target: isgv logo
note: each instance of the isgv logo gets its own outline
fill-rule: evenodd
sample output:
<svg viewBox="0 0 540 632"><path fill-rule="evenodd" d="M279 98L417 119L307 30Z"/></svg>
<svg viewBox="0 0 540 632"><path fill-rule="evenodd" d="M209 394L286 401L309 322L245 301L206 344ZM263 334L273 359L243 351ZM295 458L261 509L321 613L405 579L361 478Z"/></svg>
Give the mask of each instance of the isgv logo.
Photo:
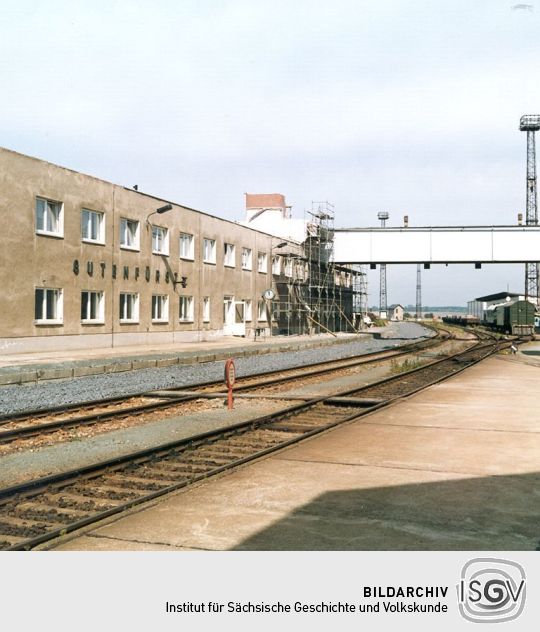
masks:
<svg viewBox="0 0 540 632"><path fill-rule="evenodd" d="M490 623L508 621L515 619L520 615L524 608L526 595L526 579L524 569L515 562L494 558L476 558L467 562L462 569L460 581L457 587L458 595L459 609L462 616L469 621Z"/></svg>

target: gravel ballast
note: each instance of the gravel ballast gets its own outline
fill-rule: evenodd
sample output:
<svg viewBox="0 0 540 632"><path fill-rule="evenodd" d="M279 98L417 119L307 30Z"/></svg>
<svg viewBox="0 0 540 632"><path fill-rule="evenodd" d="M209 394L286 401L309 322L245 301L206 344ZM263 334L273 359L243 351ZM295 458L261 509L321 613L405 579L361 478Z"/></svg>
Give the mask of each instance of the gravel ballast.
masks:
<svg viewBox="0 0 540 632"><path fill-rule="evenodd" d="M28 410L41 409L99 399L125 396L153 390L189 386L206 381L223 379L223 361L193 364L174 365L167 367L135 370L123 373L102 374L76 378L10 386L0 387L0 415ZM283 369L352 356L395 347L413 339L433 336L434 332L415 323L392 323L384 330L382 339L361 337L357 340L349 339L340 344L291 352L272 353L239 358L236 362L237 376L244 376L263 372Z"/></svg>

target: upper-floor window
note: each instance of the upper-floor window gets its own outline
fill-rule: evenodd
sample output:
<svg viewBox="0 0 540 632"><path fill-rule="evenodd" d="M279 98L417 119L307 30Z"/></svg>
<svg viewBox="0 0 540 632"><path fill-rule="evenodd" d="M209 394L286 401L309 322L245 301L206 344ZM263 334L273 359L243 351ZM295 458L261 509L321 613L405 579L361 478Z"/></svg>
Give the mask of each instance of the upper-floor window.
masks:
<svg viewBox="0 0 540 632"><path fill-rule="evenodd" d="M120 246L123 248L135 250L139 250L140 246L140 237L139 228L140 224L139 221L125 218L121 218L120 223Z"/></svg>
<svg viewBox="0 0 540 632"><path fill-rule="evenodd" d="M40 234L51 235L59 237L63 237L63 203L38 197L36 200L36 232Z"/></svg>
<svg viewBox="0 0 540 632"><path fill-rule="evenodd" d="M120 293L119 313L120 323L137 323L139 320L139 295L136 293Z"/></svg>
<svg viewBox="0 0 540 632"><path fill-rule="evenodd" d="M185 322L192 322L194 310L193 309L193 296L180 296L179 307L179 320Z"/></svg>
<svg viewBox="0 0 540 632"><path fill-rule="evenodd" d="M163 227L157 226L152 226L152 251L154 254L169 255L169 238L168 229Z"/></svg>
<svg viewBox="0 0 540 632"><path fill-rule="evenodd" d="M204 238L203 241L203 261L207 263L216 263L216 242L214 239Z"/></svg>
<svg viewBox="0 0 540 632"><path fill-rule="evenodd" d="M293 261L291 257L287 257L285 261L284 272L284 273L286 277L292 277L293 275Z"/></svg>
<svg viewBox="0 0 540 632"><path fill-rule="evenodd" d="M234 244L226 243L224 245L224 265L230 267L235 267L235 248Z"/></svg>
<svg viewBox="0 0 540 632"><path fill-rule="evenodd" d="M179 244L180 257L186 259L194 260L194 238L192 234L180 233Z"/></svg>
<svg viewBox="0 0 540 632"><path fill-rule="evenodd" d="M168 322L168 295L152 295L152 322Z"/></svg>
<svg viewBox="0 0 540 632"><path fill-rule="evenodd" d="M241 252L242 260L242 269L245 270L252 270L252 250L249 248L242 248L242 254Z"/></svg>
<svg viewBox="0 0 540 632"><path fill-rule="evenodd" d="M104 213L82 209L81 214L81 239L84 241L102 244L105 244L104 227Z"/></svg>
<svg viewBox="0 0 540 632"><path fill-rule="evenodd" d="M273 275L275 275L279 276L281 272L281 260L279 256L273 256L272 259L272 271Z"/></svg>
<svg viewBox="0 0 540 632"><path fill-rule="evenodd" d="M104 294L100 291L83 291L81 294L81 321L84 323L104 323Z"/></svg>
<svg viewBox="0 0 540 632"><path fill-rule="evenodd" d="M267 273L268 269L267 268L267 254L259 251L258 256L258 272L260 272Z"/></svg>
<svg viewBox="0 0 540 632"><path fill-rule="evenodd" d="M35 288L35 320L36 324L63 324L63 289Z"/></svg>

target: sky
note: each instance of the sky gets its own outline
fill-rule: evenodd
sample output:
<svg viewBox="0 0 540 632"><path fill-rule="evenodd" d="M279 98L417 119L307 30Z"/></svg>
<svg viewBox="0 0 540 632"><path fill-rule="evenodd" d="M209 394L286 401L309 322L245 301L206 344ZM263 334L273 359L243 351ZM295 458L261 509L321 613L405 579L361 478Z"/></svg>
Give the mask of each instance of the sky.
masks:
<svg viewBox="0 0 540 632"><path fill-rule="evenodd" d="M514 0L333 0L221 0L96 0L92 2L55 0L0 0L0 145L123 185L234 220L243 220L244 193L283 192L299 218L314 200L328 200L336 206L336 227L377 225L377 211L389 211L389 225L401 225L404 214L412 225L510 224L525 210L526 140L518 125L522 114L540 112L540 2L531 10L513 10ZM463 304L476 296L506 289L520 291L524 284L524 265L491 265L478 271L469 266L434 267L423 274L423 302L427 305ZM388 301L415 303L416 266L391 266L388 270ZM378 303L378 274L369 272L369 304Z"/></svg>

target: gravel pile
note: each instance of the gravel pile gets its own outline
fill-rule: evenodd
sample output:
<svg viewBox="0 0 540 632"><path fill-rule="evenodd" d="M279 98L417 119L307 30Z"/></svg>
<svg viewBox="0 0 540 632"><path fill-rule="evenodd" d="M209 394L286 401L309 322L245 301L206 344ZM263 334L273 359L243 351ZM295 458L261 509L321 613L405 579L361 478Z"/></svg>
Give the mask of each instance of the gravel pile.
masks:
<svg viewBox="0 0 540 632"><path fill-rule="evenodd" d="M223 361L189 365L182 365L84 377L31 384L8 386L0 388L0 414L71 404L104 398L117 397L158 389L189 386L206 381L223 379ZM414 323L393 323L384 330L385 339L377 340L363 336L359 339L325 347L300 351L275 353L239 358L236 362L237 374L241 376L282 369L351 356L394 347L414 338L434 336L432 331Z"/></svg>

